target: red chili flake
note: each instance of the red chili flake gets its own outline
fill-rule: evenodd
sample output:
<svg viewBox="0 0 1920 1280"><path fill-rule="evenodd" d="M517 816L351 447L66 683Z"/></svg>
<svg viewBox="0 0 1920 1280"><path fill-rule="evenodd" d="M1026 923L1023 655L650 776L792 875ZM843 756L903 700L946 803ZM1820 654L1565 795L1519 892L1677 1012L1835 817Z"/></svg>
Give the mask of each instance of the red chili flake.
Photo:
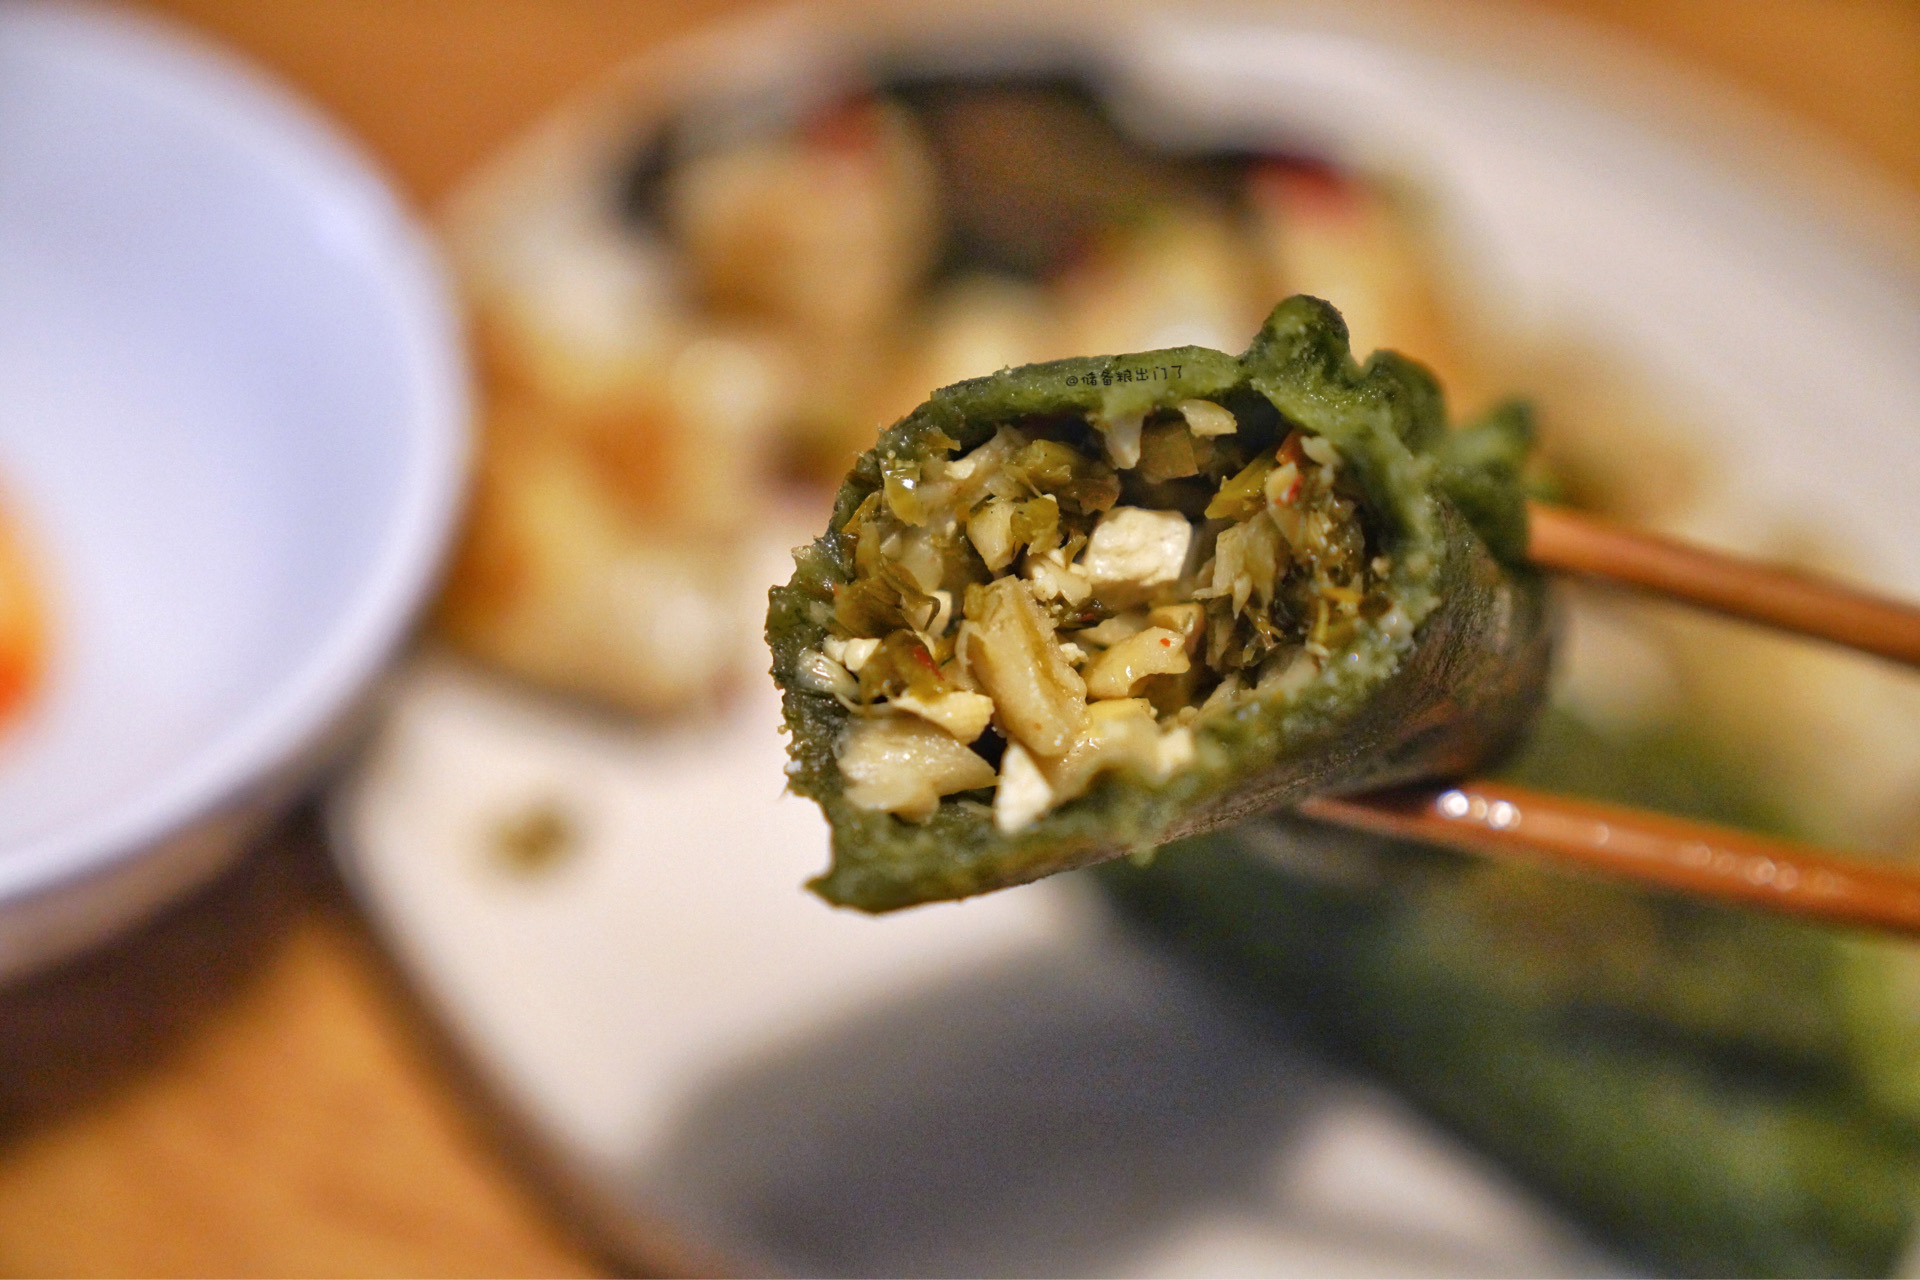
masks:
<svg viewBox="0 0 1920 1280"><path fill-rule="evenodd" d="M1303 468L1308 462L1303 446L1304 436L1300 429L1291 430L1277 450L1277 457L1280 463L1291 462Z"/></svg>

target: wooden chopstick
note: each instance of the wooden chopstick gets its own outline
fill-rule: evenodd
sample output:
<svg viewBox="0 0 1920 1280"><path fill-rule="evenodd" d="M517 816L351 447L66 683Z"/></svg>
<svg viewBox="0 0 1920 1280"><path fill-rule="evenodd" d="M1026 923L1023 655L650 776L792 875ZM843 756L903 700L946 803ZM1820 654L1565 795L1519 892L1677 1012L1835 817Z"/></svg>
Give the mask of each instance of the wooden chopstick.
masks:
<svg viewBox="0 0 1920 1280"><path fill-rule="evenodd" d="M1562 865L1578 865L1645 883L1794 915L1920 936L1920 873L1857 861L1818 848L1766 838L1739 830L1487 781L1471 781L1454 786L1308 800L1299 810L1311 818L1380 835L1419 840L1476 853Z"/></svg>
<svg viewBox="0 0 1920 1280"><path fill-rule="evenodd" d="M1656 535L1626 529L1559 507L1536 502L1529 504L1529 556L1539 567L1584 575L1668 596L1712 611L1834 643L1920 667L1920 609L1799 572L1693 546Z"/></svg>
<svg viewBox="0 0 1920 1280"><path fill-rule="evenodd" d="M1425 841L1477 853L1593 869L1648 884L1790 914L1920 936L1920 872L1863 863L1832 852L1663 814L1478 780L1453 786L1309 800L1299 810L1314 819L1376 834ZM1723 614L1920 667L1920 609L1806 574L1620 527L1569 510L1537 502L1529 504L1529 558L1541 568L1574 573L1659 594Z"/></svg>

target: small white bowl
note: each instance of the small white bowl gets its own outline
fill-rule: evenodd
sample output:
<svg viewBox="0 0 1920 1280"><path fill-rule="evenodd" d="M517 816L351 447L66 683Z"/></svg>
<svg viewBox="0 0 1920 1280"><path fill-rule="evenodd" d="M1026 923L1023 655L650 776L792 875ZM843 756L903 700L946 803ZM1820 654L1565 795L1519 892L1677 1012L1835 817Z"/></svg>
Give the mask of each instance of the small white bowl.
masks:
<svg viewBox="0 0 1920 1280"><path fill-rule="evenodd" d="M51 668L25 719L0 730L0 977L77 949L211 873L296 786L407 630L443 555L459 503L467 452L467 377L452 296L425 238L371 168L310 112L253 72L148 20L89 6L19 3L0 8L0 482L42 566L51 626Z"/></svg>

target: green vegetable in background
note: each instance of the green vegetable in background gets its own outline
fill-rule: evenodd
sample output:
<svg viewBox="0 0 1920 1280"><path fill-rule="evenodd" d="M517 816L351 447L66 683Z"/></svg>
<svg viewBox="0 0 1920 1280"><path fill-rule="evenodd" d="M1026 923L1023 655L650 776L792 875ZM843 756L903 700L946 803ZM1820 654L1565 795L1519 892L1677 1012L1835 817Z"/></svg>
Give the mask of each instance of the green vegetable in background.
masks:
<svg viewBox="0 0 1920 1280"><path fill-rule="evenodd" d="M1149 867L1103 867L1099 879L1123 914L1245 999L1302 1016L1334 1045L1508 1164L1602 1234L1657 1269L1692 1275L1881 1275L1897 1265L1920 1219L1919 1061L1889 1052L1890 975L1913 964L1912 948L1587 878L1487 862L1281 818L1166 849ZM1791 824L1681 732L1665 728L1616 739L1554 712L1510 771L1530 783L1793 835Z"/></svg>

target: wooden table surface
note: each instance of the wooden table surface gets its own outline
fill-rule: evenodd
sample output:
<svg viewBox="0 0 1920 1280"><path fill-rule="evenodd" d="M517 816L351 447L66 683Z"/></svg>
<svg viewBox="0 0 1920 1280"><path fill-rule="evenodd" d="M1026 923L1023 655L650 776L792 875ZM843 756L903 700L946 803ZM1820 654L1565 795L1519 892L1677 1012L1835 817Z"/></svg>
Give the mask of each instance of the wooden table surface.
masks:
<svg viewBox="0 0 1920 1280"><path fill-rule="evenodd" d="M0 1274L301 1275L604 1274L624 1267L571 1217L448 1051L348 901L308 818L296 816L229 875L129 938L0 993ZM517 131L632 52L741 5L728 0L147 0L147 4L227 41L289 79L356 132L425 208ZM1792 113L1920 191L1920 4L1913 0L1532 0L1589 19L1715 71Z"/></svg>

